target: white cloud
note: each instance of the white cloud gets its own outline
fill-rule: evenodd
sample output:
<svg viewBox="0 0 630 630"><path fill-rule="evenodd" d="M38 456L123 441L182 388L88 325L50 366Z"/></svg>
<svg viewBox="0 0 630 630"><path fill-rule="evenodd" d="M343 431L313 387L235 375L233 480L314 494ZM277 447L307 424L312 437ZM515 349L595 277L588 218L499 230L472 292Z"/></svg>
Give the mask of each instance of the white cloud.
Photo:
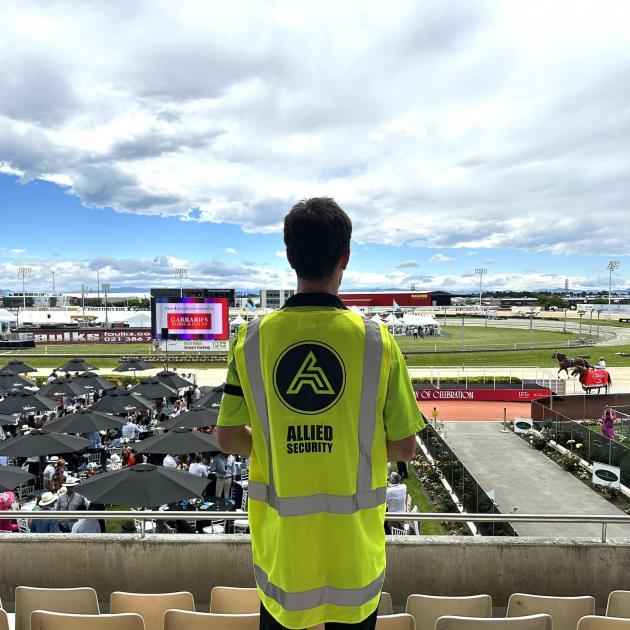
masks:
<svg viewBox="0 0 630 630"><path fill-rule="evenodd" d="M280 258L286 258L286 251L284 250L276 250L274 255Z"/></svg>
<svg viewBox="0 0 630 630"><path fill-rule="evenodd" d="M231 247L229 247L225 249L225 253L233 255L237 254L237 250Z"/></svg>
<svg viewBox="0 0 630 630"><path fill-rule="evenodd" d="M455 259L452 257L447 256L440 253L437 253L432 256L429 259L430 262L439 263L444 263L451 262Z"/></svg>
<svg viewBox="0 0 630 630"><path fill-rule="evenodd" d="M10 249L11 253L18 254L25 253L27 250L24 248L12 248Z"/></svg>
<svg viewBox="0 0 630 630"><path fill-rule="evenodd" d="M28 3L5 0L0 11L0 172L19 174L24 182L38 177L65 187L87 206L110 206L119 211L239 224L246 231L279 232L285 211L300 197L325 194L334 196L353 216L356 241L440 248L507 248L563 254L608 252L616 256L630 252L622 226L630 203L630 155L623 130L630 127L628 67L630 4L604 1L597 6L565 0L548 3L454 3L401 1L393 12L377 2L237 2L230 5L196 0L173 4L137 0L132 3Z"/></svg>
<svg viewBox="0 0 630 630"><path fill-rule="evenodd" d="M78 292L84 283L91 290L96 290L96 269L100 269L100 279L117 289L132 288L146 289L157 286L178 287L179 283L175 270L184 266L187 270L186 287L228 286L241 290L295 286L295 273L290 269L275 270L266 265L253 262L238 264L215 260L197 261L165 256L154 258L122 259L107 257L84 260L42 260L24 261L32 270L26 281L26 290L39 291L51 290L50 270L54 268L56 289ZM350 267L344 274L342 290L363 289L409 289L413 284L420 290L478 290L478 277L473 274L426 274L413 267L388 269L378 272L366 272ZM532 271L524 273L497 273L484 276L484 290L498 289L527 290L564 287L565 275ZM8 290L22 290L17 271L22 262L0 262L0 285ZM568 275L571 289L599 289L607 285L608 277L603 277L599 271L591 275ZM630 289L630 281L613 275L613 290Z"/></svg>

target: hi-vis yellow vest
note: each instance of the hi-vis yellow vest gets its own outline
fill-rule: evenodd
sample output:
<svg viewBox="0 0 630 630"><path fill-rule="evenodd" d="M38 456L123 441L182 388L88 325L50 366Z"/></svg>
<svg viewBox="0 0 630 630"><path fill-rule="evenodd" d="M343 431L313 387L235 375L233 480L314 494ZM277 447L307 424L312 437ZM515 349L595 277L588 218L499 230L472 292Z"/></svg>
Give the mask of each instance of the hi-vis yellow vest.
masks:
<svg viewBox="0 0 630 630"><path fill-rule="evenodd" d="M392 341L385 327L342 309L286 309L271 314L240 328L233 354L251 419L253 443L249 479L249 514L255 575L262 603L278 622L289 628L303 628L326 622L357 623L371 614L378 605L385 569L385 542L383 524L385 509L387 460L383 410L387 392Z"/></svg>

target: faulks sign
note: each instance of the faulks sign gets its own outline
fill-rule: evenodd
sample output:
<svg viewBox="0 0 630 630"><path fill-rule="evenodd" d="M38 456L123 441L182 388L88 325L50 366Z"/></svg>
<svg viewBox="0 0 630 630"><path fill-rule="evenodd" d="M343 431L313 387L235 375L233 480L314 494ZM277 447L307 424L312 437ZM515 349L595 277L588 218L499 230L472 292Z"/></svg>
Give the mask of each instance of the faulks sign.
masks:
<svg viewBox="0 0 630 630"><path fill-rule="evenodd" d="M145 343L149 344L151 341L151 330L142 328L116 329L76 329L72 330L62 329L37 329L28 331L33 333L33 338L36 344L107 344L130 343Z"/></svg>

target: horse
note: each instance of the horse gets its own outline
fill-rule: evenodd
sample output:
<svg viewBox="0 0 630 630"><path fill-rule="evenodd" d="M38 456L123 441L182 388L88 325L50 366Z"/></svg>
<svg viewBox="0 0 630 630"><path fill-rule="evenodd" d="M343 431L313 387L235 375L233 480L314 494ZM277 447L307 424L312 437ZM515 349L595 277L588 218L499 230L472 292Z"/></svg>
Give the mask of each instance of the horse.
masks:
<svg viewBox="0 0 630 630"><path fill-rule="evenodd" d="M584 359L580 357L576 359L555 351L551 356L552 359L557 359L559 364L558 376L563 369L567 375L569 377L568 369L578 366L586 368L591 368L592 366Z"/></svg>
<svg viewBox="0 0 630 630"><path fill-rule="evenodd" d="M587 394L596 389L598 394L599 394L601 388L604 388L604 392L607 394L609 385L612 385L612 379L608 371L601 369L590 369L576 365L571 373L572 377L578 375L578 377L583 389Z"/></svg>

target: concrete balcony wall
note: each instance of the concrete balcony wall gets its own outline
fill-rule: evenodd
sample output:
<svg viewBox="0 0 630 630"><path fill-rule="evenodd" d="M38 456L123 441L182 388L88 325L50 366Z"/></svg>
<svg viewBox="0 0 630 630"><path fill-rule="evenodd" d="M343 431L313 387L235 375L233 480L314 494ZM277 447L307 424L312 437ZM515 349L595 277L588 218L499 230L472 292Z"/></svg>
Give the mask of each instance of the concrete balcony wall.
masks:
<svg viewBox="0 0 630 630"><path fill-rule="evenodd" d="M412 593L452 595L491 594L495 607L506 606L509 595L514 592L572 596L589 594L596 597L598 607L605 607L608 594L615 589L630 589L630 539L616 539L603 543L588 539L432 537L399 537L388 540L387 552L388 566L384 590L391 592L395 606L404 606L407 596ZM51 535L8 534L0 536L0 597L5 602L13 602L15 586L64 587L91 586L97 590L100 601L108 602L111 591L162 592L183 590L192 592L198 605L208 606L211 588L217 585L254 586L249 536L150 536L143 540L134 535Z"/></svg>

